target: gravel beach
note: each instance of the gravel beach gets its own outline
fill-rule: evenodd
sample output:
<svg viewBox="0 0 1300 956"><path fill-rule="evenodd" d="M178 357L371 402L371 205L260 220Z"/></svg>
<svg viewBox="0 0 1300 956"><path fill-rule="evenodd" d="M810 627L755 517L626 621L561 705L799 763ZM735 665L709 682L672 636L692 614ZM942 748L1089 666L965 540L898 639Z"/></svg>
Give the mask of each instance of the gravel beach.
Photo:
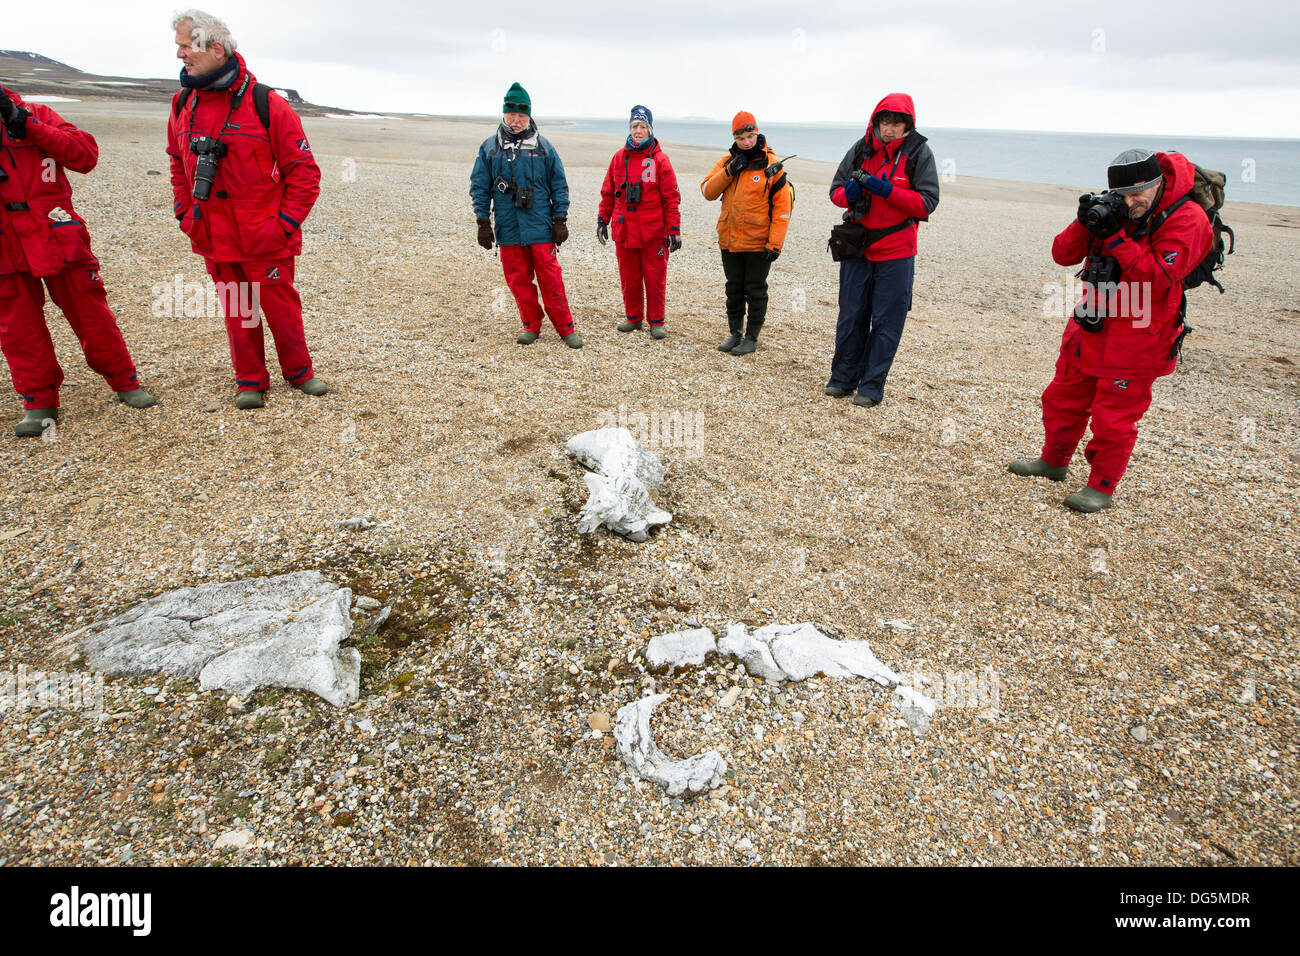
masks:
<svg viewBox="0 0 1300 956"><path fill-rule="evenodd" d="M100 166L73 186L141 381L162 403L142 413L113 402L54 306L46 314L65 373L64 417L51 441L0 437L0 672L85 670L63 635L173 587L312 568L393 610L378 633L362 637L361 701L339 710L306 693L262 690L243 700L164 677L106 681L102 715L63 708L0 713L0 864L978 864L1297 865L1298 495L1300 488L1300 209L1231 203L1223 210L1239 246L1222 276L1227 292L1193 291L1184 364L1159 382L1114 509L1086 517L1060 501L1087 480L1081 448L1065 484L1013 478L1005 464L1041 448L1040 392L1050 379L1075 280L1050 260L1050 245L1084 189L956 178L921 233L914 304L881 406L867 410L823 395L834 339L838 269L828 256L830 164L791 161L798 196L786 249L772 270L770 312L755 354L741 359L714 350L726 333L715 218L697 185L722 151L665 144L681 181L684 248L669 264L667 339L615 331L622 314L614 252L593 236L599 186L618 141L541 123L569 172L571 238L559 254L584 349L565 349L550 326L526 349L496 255L478 248L467 183L475 151L495 120L304 118L324 179L296 273L317 372L334 390L315 400L274 379L265 410L239 413L220 315L165 315L165 290L209 281L173 220L164 133L167 105L88 100L55 107L100 140ZM722 634L727 624L811 622L832 636L869 641L877 657L943 703L924 737L909 731L887 691L866 680L761 681L718 659L671 674L650 674L642 656L650 636L700 625ZM577 432L624 420L666 464L656 501L675 516L642 544L575 531L586 488L564 445ZM670 799L623 768L607 728L621 706L649 692L669 694L652 721L659 747L674 758L716 748L731 773L706 797Z"/></svg>

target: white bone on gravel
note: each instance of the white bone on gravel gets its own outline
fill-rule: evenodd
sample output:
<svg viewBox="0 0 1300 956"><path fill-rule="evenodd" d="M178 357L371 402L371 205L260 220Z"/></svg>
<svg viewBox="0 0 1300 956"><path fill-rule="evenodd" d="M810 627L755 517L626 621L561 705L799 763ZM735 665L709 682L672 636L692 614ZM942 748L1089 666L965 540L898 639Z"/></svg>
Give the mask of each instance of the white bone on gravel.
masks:
<svg viewBox="0 0 1300 956"><path fill-rule="evenodd" d="M715 789L723 783L727 769L725 761L717 751L710 750L679 761L672 761L658 749L653 740L649 726L650 717L657 706L669 698L665 693L641 698L619 709L614 732L617 753L634 775L664 787L669 797Z"/></svg>
<svg viewBox="0 0 1300 956"><path fill-rule="evenodd" d="M703 664L707 654L718 651L718 647L711 630L702 627L694 629L651 637L646 653L647 661L652 668L672 667Z"/></svg>
<svg viewBox="0 0 1300 956"><path fill-rule="evenodd" d="M79 644L90 667L109 676L140 676L161 672L184 678L198 678L202 690L223 689L243 697L259 687L274 686L309 690L337 707L353 703L359 696L360 655L355 649L338 647L351 634L351 591L324 580L318 571L307 571L277 576L213 583L164 593L113 618L83 628Z"/></svg>
<svg viewBox="0 0 1300 956"><path fill-rule="evenodd" d="M802 681L820 673L828 677L861 677L871 679L884 686L894 686L900 682L899 676L877 659L867 642L834 640L822 634L810 622L790 625L768 625L755 631L752 637L768 646L776 664L791 681Z"/></svg>
<svg viewBox="0 0 1300 956"><path fill-rule="evenodd" d="M626 428L604 428L581 433L569 439L567 452L591 471L583 477L590 496L579 517L578 530L584 534L590 533L603 523L610 530L636 541L644 541L649 527L669 523L673 516L655 505L649 492L664 481L664 468L658 457L637 443Z"/></svg>
<svg viewBox="0 0 1300 956"><path fill-rule="evenodd" d="M759 641L750 636L745 625L733 622L728 625L726 635L719 641L717 646L719 653L739 659L750 674L761 679L778 680L788 679L788 675L777 665L767 644Z"/></svg>

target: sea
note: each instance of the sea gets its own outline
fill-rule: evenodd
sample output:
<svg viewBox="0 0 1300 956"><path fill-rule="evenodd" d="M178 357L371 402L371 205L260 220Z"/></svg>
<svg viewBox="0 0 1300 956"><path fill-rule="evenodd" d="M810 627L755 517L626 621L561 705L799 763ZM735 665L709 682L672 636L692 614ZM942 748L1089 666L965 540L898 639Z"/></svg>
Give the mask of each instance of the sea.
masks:
<svg viewBox="0 0 1300 956"><path fill-rule="evenodd" d="M1251 139L940 128L922 126L939 165L941 180L964 176L1072 186L1092 190L1104 189L1106 165L1122 150L1133 146L1183 153L1199 165L1227 174L1226 200L1300 207L1300 139ZM761 128L773 150L782 157L794 154L809 160L838 162L857 138L863 135L866 126L765 123ZM656 119L654 135L664 142L718 147L720 153L730 146L725 122L691 119ZM626 135L626 119L577 119L568 121L575 131L610 134L612 151Z"/></svg>

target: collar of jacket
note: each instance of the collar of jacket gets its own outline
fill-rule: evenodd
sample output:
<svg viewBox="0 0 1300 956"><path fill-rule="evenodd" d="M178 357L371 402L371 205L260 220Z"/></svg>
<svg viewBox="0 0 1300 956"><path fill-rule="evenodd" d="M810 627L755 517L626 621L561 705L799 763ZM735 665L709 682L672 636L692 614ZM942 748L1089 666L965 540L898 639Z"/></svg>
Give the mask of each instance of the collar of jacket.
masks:
<svg viewBox="0 0 1300 956"><path fill-rule="evenodd" d="M499 125L497 133L498 145L503 149L515 149L534 150L538 148L539 133L535 122L530 118L528 127L520 133L515 133L503 122Z"/></svg>
<svg viewBox="0 0 1300 956"><path fill-rule="evenodd" d="M222 65L215 70L198 76L190 76L182 66L180 74L180 81L182 88L212 91L217 91L226 89L233 85L241 71L241 65L238 54L232 54Z"/></svg>
<svg viewBox="0 0 1300 956"><path fill-rule="evenodd" d="M634 144L629 134L625 145L625 149L631 152L639 152L648 150L653 151L651 148L657 144L656 138L652 136L648 137L640 144Z"/></svg>
<svg viewBox="0 0 1300 956"><path fill-rule="evenodd" d="M747 160L747 168L752 167L756 160L761 160L766 166L767 150L766 140L764 134L759 134L753 147L743 151L733 142L729 150L731 156L743 155Z"/></svg>

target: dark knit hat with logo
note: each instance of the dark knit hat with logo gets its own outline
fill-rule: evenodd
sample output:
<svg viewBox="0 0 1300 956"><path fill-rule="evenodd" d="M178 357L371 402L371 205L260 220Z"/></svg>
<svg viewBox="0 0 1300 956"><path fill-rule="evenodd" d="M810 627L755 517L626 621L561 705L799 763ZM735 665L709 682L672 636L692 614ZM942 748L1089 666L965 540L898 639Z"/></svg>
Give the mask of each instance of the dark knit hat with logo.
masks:
<svg viewBox="0 0 1300 956"><path fill-rule="evenodd" d="M503 113L509 113L513 112L531 115L531 101L528 92L516 81L506 93L503 105Z"/></svg>
<svg viewBox="0 0 1300 956"><path fill-rule="evenodd" d="M1135 148L1123 151L1113 160L1108 168L1108 183L1110 191L1122 195L1136 193L1157 185L1163 180L1163 173L1157 156L1151 150Z"/></svg>
<svg viewBox="0 0 1300 956"><path fill-rule="evenodd" d="M629 127L636 122L644 123L648 128L652 136L653 134L653 115L649 108L641 105L635 105L631 111L629 121Z"/></svg>

